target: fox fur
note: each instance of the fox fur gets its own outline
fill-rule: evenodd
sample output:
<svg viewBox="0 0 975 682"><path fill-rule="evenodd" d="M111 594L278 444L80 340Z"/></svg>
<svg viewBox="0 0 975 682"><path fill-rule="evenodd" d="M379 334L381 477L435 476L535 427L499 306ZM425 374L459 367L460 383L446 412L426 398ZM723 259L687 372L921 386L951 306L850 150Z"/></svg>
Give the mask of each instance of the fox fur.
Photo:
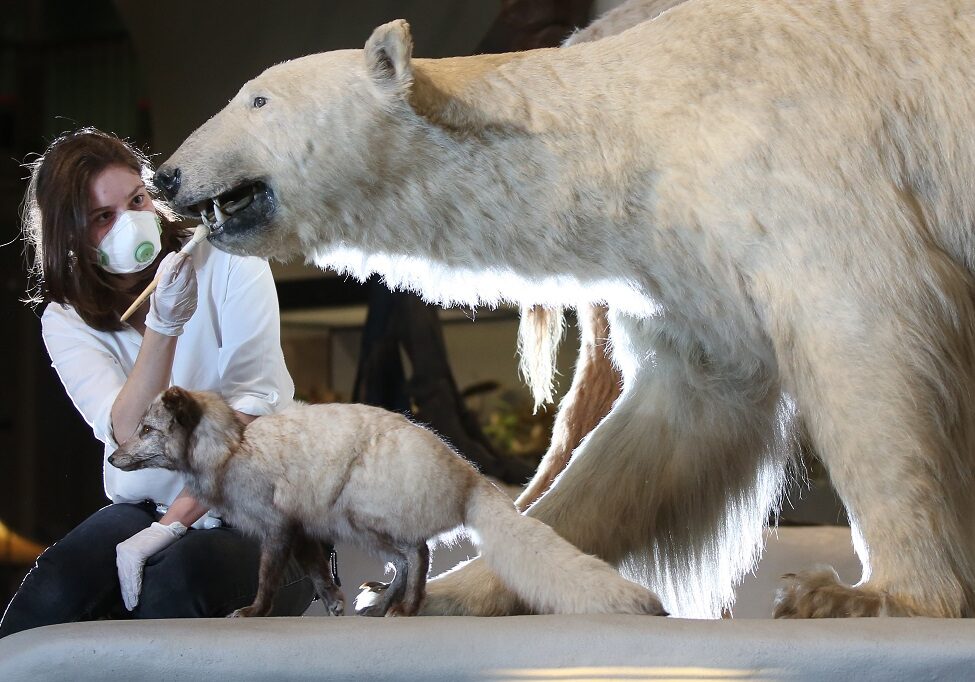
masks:
<svg viewBox="0 0 975 682"><path fill-rule="evenodd" d="M162 185L180 211L192 213L215 197L233 204L253 186L257 201L232 215L210 239L220 249L283 259L299 256L363 277L374 271L439 303L564 306L607 304L612 358L622 377L622 390L606 417L585 437L553 484L525 513L657 591L671 612L714 617L733 601L734 585L759 559L764 523L779 503L800 423L844 503L864 570L858 585L841 585L830 575L797 572L778 599L779 616L901 613L931 616L975 615L975 192L975 0L688 0L622 33L557 49L446 59L413 59L409 26L400 20L376 28L364 48L308 56L272 67L245 85L227 106L193 133L160 169ZM482 560L430 582L423 613L505 613L519 601Z"/></svg>
<svg viewBox="0 0 975 682"><path fill-rule="evenodd" d="M432 432L388 410L359 404L298 405L243 426L227 403L217 394L170 388L154 400L133 436L108 459L121 469L164 468L181 472L197 498L215 508L233 526L259 539L262 547L259 592L253 604L234 613L235 617L266 615L284 563L292 551L311 576L330 613L342 613L345 601L333 580L324 548L334 541L350 542L390 563L396 571L392 582L363 597L360 615L415 615L421 606L429 565L428 541L464 526L470 531L495 574L519 597L525 612L666 614L655 594L627 580L602 561L579 551L542 523L519 514L508 497Z"/></svg>

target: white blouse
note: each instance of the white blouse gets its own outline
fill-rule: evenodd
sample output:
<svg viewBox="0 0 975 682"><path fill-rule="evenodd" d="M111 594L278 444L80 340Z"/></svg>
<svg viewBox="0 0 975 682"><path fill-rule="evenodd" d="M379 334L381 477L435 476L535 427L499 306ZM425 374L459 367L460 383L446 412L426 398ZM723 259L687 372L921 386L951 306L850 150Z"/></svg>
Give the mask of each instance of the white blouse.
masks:
<svg viewBox="0 0 975 682"><path fill-rule="evenodd" d="M170 384L193 390L210 390L222 394L233 408L245 414L260 416L279 411L293 404L294 386L281 350L279 307L269 264L261 258L236 256L217 250L204 240L191 255L198 280L198 307L178 338ZM42 316L42 334L53 365L73 403L104 445L105 460L118 447L111 429L111 408L127 377L132 370L143 338L132 326L117 332L101 332L88 327L71 306L48 304ZM139 502L147 499L169 505L184 486L180 474L159 468L124 472L112 466L103 461L105 494L114 502Z"/></svg>

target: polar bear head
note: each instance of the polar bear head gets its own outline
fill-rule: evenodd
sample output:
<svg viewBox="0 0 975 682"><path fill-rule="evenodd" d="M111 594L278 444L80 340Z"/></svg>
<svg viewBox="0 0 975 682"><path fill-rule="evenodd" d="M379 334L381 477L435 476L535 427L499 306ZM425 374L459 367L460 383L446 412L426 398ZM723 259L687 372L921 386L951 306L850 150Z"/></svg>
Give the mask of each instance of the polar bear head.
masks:
<svg viewBox="0 0 975 682"><path fill-rule="evenodd" d="M398 168L390 151L399 148L408 159L408 136L403 129L413 117L408 98L412 82L412 40L407 22L399 20L377 27L362 50L344 50L308 56L276 65L244 85L226 107L197 129L159 169L154 180L182 215L205 216L219 225L209 237L217 247L233 253L257 255L285 260L326 244L342 244L352 236L342 232L351 214L368 203L375 186L395 180Z"/></svg>

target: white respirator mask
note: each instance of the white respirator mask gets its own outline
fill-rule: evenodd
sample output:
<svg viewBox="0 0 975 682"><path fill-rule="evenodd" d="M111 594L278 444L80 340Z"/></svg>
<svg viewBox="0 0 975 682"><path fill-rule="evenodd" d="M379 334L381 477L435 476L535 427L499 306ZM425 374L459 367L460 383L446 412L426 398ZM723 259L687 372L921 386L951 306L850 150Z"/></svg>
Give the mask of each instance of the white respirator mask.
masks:
<svg viewBox="0 0 975 682"><path fill-rule="evenodd" d="M152 263L161 251L161 221L155 211L142 211L128 210L118 216L113 226L98 245L98 265L108 272L116 274L128 274L142 271Z"/></svg>

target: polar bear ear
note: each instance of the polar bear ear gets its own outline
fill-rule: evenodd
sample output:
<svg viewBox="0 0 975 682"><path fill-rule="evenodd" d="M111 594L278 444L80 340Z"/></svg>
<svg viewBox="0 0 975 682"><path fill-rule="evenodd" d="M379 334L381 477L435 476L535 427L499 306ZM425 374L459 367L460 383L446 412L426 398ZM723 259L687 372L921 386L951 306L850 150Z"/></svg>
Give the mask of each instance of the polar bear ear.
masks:
<svg viewBox="0 0 975 682"><path fill-rule="evenodd" d="M391 89L404 93L409 87L413 78L411 61L412 49L412 39L409 26L405 20L399 19L377 27L367 41L364 49L367 71L375 84L384 89Z"/></svg>

